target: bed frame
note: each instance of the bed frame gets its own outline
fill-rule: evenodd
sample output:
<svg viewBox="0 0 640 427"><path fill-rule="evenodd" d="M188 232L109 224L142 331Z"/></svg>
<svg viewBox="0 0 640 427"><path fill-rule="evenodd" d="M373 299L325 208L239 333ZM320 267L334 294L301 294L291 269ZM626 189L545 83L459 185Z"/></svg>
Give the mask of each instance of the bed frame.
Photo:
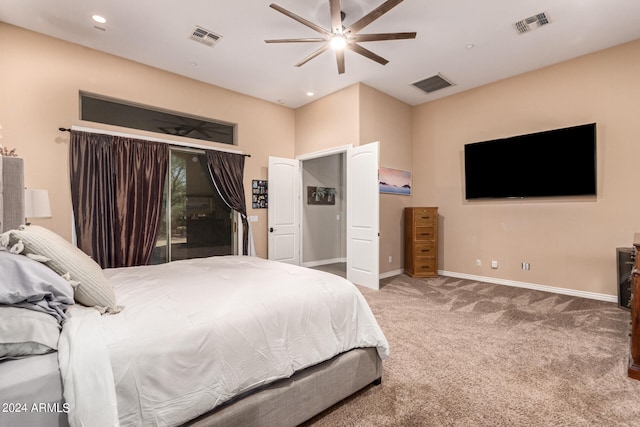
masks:
<svg viewBox="0 0 640 427"><path fill-rule="evenodd" d="M240 396L184 425L191 427L229 426L246 427L297 426L351 395L371 384L377 385L381 384L382 364L375 348L359 348L341 354L329 360L299 372L290 377Z"/></svg>
<svg viewBox="0 0 640 427"><path fill-rule="evenodd" d="M280 380L242 395L185 424L184 427L235 426L270 426L296 426L319 414L333 405L369 385L381 383L382 363L375 348L357 348L336 356L329 360L295 373L289 378ZM21 158L0 156L0 231L16 228L24 222L24 191L23 162ZM33 426L69 426L65 414L45 413L29 419ZM48 401L62 402L62 386L59 374L55 376L56 367L52 365L49 380L50 387ZM14 371L16 367L23 366L30 371L34 370L27 364L37 362L37 357L43 357L50 365L54 354L38 356L20 361L13 361L0 367ZM19 417L15 420L27 422L26 418ZM19 385L31 387L27 382Z"/></svg>
<svg viewBox="0 0 640 427"><path fill-rule="evenodd" d="M347 397L372 384L381 384L382 364L375 348L358 348L338 355L329 360L296 373L290 377L248 392L183 425L183 427L208 427L213 426L236 427L294 427L314 417ZM7 381L0 385L0 390L8 402L16 403L25 402L29 409L35 402L46 402L57 410L42 412L0 413L0 425L28 425L34 427L69 427L67 417L63 410L62 384L56 352L24 359L0 362L0 377Z"/></svg>

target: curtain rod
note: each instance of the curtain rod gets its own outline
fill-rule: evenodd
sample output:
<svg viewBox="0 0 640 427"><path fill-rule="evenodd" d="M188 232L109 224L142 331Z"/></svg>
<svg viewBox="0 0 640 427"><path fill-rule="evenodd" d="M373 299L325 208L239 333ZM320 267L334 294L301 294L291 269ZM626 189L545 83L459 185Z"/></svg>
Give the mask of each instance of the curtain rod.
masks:
<svg viewBox="0 0 640 427"><path fill-rule="evenodd" d="M214 150L243 155L245 157L251 157L251 155L243 153L237 150L230 150L221 148L211 147L203 145L193 144L151 137L145 137L129 134L100 130L96 129L96 130L78 127L76 129L60 127L57 129L62 132L70 132L73 130L77 130L98 133L107 134L115 136L119 136L128 137L136 139L145 139L150 141L167 143L167 144L186 147L195 148L206 150Z"/></svg>

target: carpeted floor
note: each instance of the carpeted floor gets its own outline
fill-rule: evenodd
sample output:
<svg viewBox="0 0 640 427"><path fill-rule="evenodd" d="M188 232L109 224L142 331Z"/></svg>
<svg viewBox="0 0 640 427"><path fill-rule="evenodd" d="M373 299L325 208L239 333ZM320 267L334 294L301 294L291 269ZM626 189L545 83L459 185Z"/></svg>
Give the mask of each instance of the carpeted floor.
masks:
<svg viewBox="0 0 640 427"><path fill-rule="evenodd" d="M309 421L307 426L640 426L640 381L628 379L626 373L628 347L629 313L610 303L525 289L450 278L415 279L403 275L381 281L381 291L375 291L360 287L390 343L391 355L384 363L383 380L381 386L371 386Z"/></svg>

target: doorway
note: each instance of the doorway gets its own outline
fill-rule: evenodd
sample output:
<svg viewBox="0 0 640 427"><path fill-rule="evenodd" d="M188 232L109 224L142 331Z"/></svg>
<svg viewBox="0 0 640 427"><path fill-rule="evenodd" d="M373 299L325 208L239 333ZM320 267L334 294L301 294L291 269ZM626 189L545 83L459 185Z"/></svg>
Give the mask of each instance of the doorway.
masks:
<svg viewBox="0 0 640 427"><path fill-rule="evenodd" d="M379 142L374 142L357 147L347 146L300 156L295 159L290 159L270 156L268 172L269 189L268 228L268 259L296 265L300 265L302 260L302 210L304 197L302 193L302 162L308 160L340 153L344 155L344 180L346 207L346 276L351 282L374 289L379 289L379 200L378 177Z"/></svg>
<svg viewBox="0 0 640 427"><path fill-rule="evenodd" d="M320 269L346 277L346 211L345 156L343 152L301 161L302 171L302 266Z"/></svg>

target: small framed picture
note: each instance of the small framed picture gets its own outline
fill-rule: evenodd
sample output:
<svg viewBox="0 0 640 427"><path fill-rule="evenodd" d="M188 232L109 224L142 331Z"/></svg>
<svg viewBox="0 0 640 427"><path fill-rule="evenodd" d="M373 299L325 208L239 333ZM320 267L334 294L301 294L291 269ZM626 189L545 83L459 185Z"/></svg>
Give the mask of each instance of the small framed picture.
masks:
<svg viewBox="0 0 640 427"><path fill-rule="evenodd" d="M335 205L336 192L335 188L331 187L319 187L307 186L307 204L312 205Z"/></svg>
<svg viewBox="0 0 640 427"><path fill-rule="evenodd" d="M267 180L252 180L252 208L257 209L263 209L268 208L268 184Z"/></svg>
<svg viewBox="0 0 640 427"><path fill-rule="evenodd" d="M380 167L379 170L379 189L380 193L396 194L401 195L411 195L411 172L402 170Z"/></svg>

